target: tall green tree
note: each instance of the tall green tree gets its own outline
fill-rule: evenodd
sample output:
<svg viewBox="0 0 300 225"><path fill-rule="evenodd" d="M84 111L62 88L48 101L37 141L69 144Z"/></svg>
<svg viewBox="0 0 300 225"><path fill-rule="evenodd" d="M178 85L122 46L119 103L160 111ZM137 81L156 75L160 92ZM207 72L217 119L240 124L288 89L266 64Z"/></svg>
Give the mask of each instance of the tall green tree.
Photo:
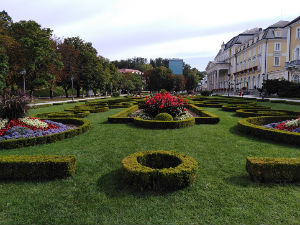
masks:
<svg viewBox="0 0 300 225"><path fill-rule="evenodd" d="M151 91L158 91L162 89L166 89L168 91L172 91L175 87L175 75L173 75L171 70L163 66L162 66L146 71L144 75L146 76L147 89Z"/></svg>
<svg viewBox="0 0 300 225"><path fill-rule="evenodd" d="M25 78L26 80L26 87L30 92L31 96L34 90L34 89L42 87L47 85L50 81L54 79L53 74L51 74L49 68L48 64L60 64L59 56L56 52L52 47L51 39L52 31L48 28L42 28L39 24L34 21L20 21L11 25L11 29L12 35L19 44L22 51L23 58L23 62L22 69L26 70ZM16 82L20 87L22 84L22 78L20 73Z"/></svg>

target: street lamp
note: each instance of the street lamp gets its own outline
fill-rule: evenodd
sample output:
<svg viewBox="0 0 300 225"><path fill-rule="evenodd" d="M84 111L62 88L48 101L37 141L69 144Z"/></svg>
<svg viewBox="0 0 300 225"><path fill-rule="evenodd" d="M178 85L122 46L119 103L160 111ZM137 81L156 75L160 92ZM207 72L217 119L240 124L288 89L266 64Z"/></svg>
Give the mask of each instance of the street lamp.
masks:
<svg viewBox="0 0 300 225"><path fill-rule="evenodd" d="M23 69L22 68L21 73L23 77L23 89L25 95L26 91L25 78L26 71L27 70Z"/></svg>
<svg viewBox="0 0 300 225"><path fill-rule="evenodd" d="M73 89L73 85L74 77L72 74L71 79L72 93L72 101L74 101Z"/></svg>

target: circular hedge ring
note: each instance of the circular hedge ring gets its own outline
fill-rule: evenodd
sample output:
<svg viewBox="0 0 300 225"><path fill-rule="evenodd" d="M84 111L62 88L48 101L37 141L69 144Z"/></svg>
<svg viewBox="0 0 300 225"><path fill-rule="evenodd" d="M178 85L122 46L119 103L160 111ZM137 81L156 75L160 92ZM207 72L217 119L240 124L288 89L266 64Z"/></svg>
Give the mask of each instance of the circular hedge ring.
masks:
<svg viewBox="0 0 300 225"><path fill-rule="evenodd" d="M198 163L191 157L173 151L157 150L152 151L137 152L127 157L122 160L123 172L123 177L126 182L140 190L161 190L163 191L174 190L186 187L187 186L194 182L196 175Z"/></svg>

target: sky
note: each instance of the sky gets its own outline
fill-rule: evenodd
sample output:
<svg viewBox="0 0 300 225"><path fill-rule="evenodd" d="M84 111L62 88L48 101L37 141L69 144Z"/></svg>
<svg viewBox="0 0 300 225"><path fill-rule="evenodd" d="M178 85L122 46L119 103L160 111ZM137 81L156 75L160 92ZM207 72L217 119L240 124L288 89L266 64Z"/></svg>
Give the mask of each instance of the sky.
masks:
<svg viewBox="0 0 300 225"><path fill-rule="evenodd" d="M33 20L37 22L44 28L51 28L56 37L64 38L78 36L87 42L91 42L97 50L98 54L111 60L117 60L135 57L154 58L160 57L165 58L181 58L187 63L201 71L203 71L210 60L213 60L219 50L222 43L228 41L233 37L246 30L256 27L266 28L280 20L290 21L300 15L300 5L299 0L253 0L249 1L223 0L218 1L212 0L115 0L0 0L1 11L5 10L12 18L15 23L21 20Z"/></svg>

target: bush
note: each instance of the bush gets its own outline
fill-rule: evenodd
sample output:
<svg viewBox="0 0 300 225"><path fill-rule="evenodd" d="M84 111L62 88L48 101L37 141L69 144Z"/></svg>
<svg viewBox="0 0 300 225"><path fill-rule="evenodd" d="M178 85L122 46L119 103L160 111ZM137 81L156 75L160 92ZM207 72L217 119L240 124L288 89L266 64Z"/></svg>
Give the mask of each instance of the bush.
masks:
<svg viewBox="0 0 300 225"><path fill-rule="evenodd" d="M166 113L160 113L156 115L154 119L154 120L163 121L173 121L173 118L170 114Z"/></svg>
<svg viewBox="0 0 300 225"><path fill-rule="evenodd" d="M7 91L3 94L2 99L0 105L0 118L15 119L23 117L26 115L29 108L27 105L31 100L31 98L19 90L15 91Z"/></svg>
<svg viewBox="0 0 300 225"><path fill-rule="evenodd" d="M190 118L183 120L171 121L167 121L149 120L145 120L140 118L135 117L133 120L135 125L138 126L146 128L155 129L174 129L192 126L195 124L195 118Z"/></svg>
<svg viewBox="0 0 300 225"><path fill-rule="evenodd" d="M183 188L193 183L196 177L197 168L198 164L194 159L190 157L177 152L169 151L158 150L154 151L138 152L133 154L127 157L122 160L123 172L123 178L127 183L140 190L148 189L158 191L162 190L165 191L178 189Z"/></svg>
<svg viewBox="0 0 300 225"><path fill-rule="evenodd" d="M114 97L119 97L120 95L120 93L118 92L113 92L112 95Z"/></svg>
<svg viewBox="0 0 300 225"><path fill-rule="evenodd" d="M203 91L202 91L199 93L203 96L210 96L211 92L212 91L205 90Z"/></svg>
<svg viewBox="0 0 300 225"><path fill-rule="evenodd" d="M133 106L118 113L108 117L108 121L112 123L122 123L133 122L134 118L133 117L129 117L129 113L130 114L138 110L138 106L136 105Z"/></svg>
<svg viewBox="0 0 300 225"><path fill-rule="evenodd" d="M195 118L195 123L198 124L214 124L218 123L220 119L215 115L200 109L200 108L192 104L190 104L189 107L190 110L194 112L199 116L193 118Z"/></svg>
<svg viewBox="0 0 300 225"><path fill-rule="evenodd" d="M76 166L76 161L75 156L71 156L39 155L41 156L35 155L30 156L28 155L9 155L7 156L0 156L0 179L25 180L29 180L36 179L41 180L45 179L62 178L74 175Z"/></svg>
<svg viewBox="0 0 300 225"><path fill-rule="evenodd" d="M252 180L256 181L267 182L293 182L300 181L300 158L263 158L251 157L247 157L246 169L250 176Z"/></svg>

